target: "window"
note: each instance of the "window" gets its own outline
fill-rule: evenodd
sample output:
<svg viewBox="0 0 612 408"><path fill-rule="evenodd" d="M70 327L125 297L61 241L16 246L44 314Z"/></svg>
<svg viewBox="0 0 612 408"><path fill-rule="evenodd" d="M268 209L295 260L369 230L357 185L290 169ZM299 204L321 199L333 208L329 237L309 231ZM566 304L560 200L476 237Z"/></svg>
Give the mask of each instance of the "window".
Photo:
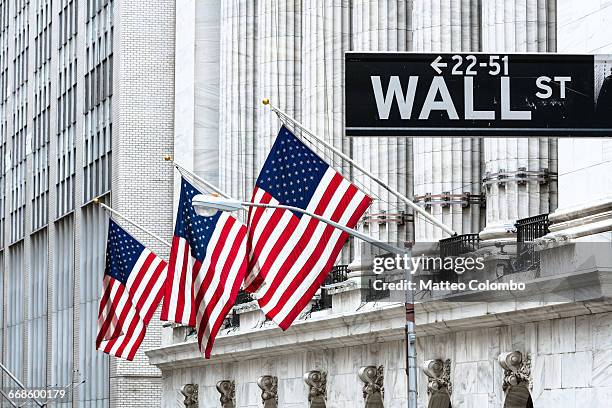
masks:
<svg viewBox="0 0 612 408"><path fill-rule="evenodd" d="M74 209L75 171L77 104L77 56L76 52L77 42L76 26L78 13L77 0L62 0L61 9L59 13L60 35L57 87L58 98L57 105L57 172L56 187L57 191L56 198L57 217L61 217Z"/></svg>
<svg viewBox="0 0 612 408"><path fill-rule="evenodd" d="M86 65L85 82L85 123L83 153L84 176L83 181L83 188L84 200L88 201L109 191L111 187L112 114L112 75L113 65L112 52L113 22L113 1L103 0L87 0L87 11Z"/></svg>

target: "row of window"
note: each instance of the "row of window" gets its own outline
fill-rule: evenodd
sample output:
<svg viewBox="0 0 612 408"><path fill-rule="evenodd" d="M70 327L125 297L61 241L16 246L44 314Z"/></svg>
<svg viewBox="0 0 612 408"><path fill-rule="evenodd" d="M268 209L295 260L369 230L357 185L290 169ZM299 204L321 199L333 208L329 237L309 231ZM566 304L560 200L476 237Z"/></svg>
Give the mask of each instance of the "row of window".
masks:
<svg viewBox="0 0 612 408"><path fill-rule="evenodd" d="M29 187L32 202L31 227L35 231L49 222L50 155L49 146L53 130L57 136L56 214L56 219L75 209L75 198L77 122L79 115L77 109L78 91L84 94L83 128L83 198L85 202L110 191L111 185L112 111L113 67L113 0L87 0L86 31L80 35L85 44L84 55L80 56L85 64L82 87L78 88L78 59L77 50L78 0L56 0L61 2L58 15L52 15L52 0L27 1L23 0L1 0L0 5L0 160L0 190L7 185L6 177L10 177L10 244L24 237L26 206L26 155L32 154L32 174ZM0 231L4 231L5 196L0 197ZM53 44L57 44L58 67L56 72L51 72L51 61L53 54ZM34 67L33 78L28 79L29 53L33 51ZM57 82L57 99L52 104L51 95L52 80ZM55 23L59 25L59 36L55 40L52 27ZM30 27L30 13L35 13L35 27ZM57 119L55 129L51 129L51 114ZM0 233L0 248L8 243L3 242L4 234ZM10 134L10 152L6 141ZM29 100L29 91L33 90L33 98ZM10 36L9 25L14 26ZM9 84L10 74L12 78L12 88ZM34 30L32 43L30 30Z"/></svg>
<svg viewBox="0 0 612 408"><path fill-rule="evenodd" d="M33 171L32 180L32 229L36 230L47 224L48 220L49 164L50 118L51 112L50 98L51 78L50 72L51 58L51 31L50 0L39 0L37 3L38 7L36 11L37 31L35 39L36 61L34 76L34 107L32 150Z"/></svg>

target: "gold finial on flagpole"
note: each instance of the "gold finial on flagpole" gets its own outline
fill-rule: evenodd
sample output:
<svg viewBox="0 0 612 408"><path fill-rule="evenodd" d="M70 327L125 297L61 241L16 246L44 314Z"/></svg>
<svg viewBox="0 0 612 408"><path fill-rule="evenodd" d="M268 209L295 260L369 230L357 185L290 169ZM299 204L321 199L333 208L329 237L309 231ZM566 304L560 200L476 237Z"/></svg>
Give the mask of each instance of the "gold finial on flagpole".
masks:
<svg viewBox="0 0 612 408"><path fill-rule="evenodd" d="M94 202L92 203L99 204L99 198L95 197L97 198L94 198L92 201Z"/></svg>
<svg viewBox="0 0 612 408"><path fill-rule="evenodd" d="M171 155L165 155L164 157L164 161L171 161L172 159Z"/></svg>
<svg viewBox="0 0 612 408"><path fill-rule="evenodd" d="M269 98L264 98L262 101L263 104L265 105L269 105L270 103L270 102Z"/></svg>

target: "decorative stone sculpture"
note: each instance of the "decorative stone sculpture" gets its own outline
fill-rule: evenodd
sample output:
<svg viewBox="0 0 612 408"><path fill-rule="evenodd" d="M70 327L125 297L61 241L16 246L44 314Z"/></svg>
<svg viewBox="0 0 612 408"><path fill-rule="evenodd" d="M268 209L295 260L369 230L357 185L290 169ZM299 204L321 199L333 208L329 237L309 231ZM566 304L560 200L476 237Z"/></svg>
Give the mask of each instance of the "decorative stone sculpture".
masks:
<svg viewBox="0 0 612 408"><path fill-rule="evenodd" d="M523 358L523 354L519 351L512 352L501 353L498 358L500 364L504 370L503 390L507 391L509 387L520 385L522 385L532 390L531 365L531 356L528 352L525 358Z"/></svg>
<svg viewBox="0 0 612 408"><path fill-rule="evenodd" d="M326 405L326 389L327 373L317 370L313 370L308 372L304 374L303 378L305 382L308 387L308 392L309 408L324 408Z"/></svg>
<svg viewBox="0 0 612 408"><path fill-rule="evenodd" d="M428 382L427 391L430 396L434 393L440 391L445 391L450 395L452 392L452 384L450 379L451 363L450 359L444 360L439 359L424 361L422 368L423 372L428 376Z"/></svg>
<svg viewBox="0 0 612 408"><path fill-rule="evenodd" d="M263 406L265 408L276 408L278 405L278 378L274 376L265 375L258 378L257 384L262 391L261 398L262 396Z"/></svg>
<svg viewBox="0 0 612 408"><path fill-rule="evenodd" d="M198 408L199 405L198 400L198 384L186 384L180 390L182 394L185 398L183 402L186 408Z"/></svg>
<svg viewBox="0 0 612 408"><path fill-rule="evenodd" d="M381 366L369 366L361 367L358 374L360 379L365 383L363 390L363 395L367 408L383 407L384 391L384 372L382 364Z"/></svg>
<svg viewBox="0 0 612 408"><path fill-rule="evenodd" d="M216 387L218 391L221 395L220 400L222 408L235 408L235 382L228 380L222 380L217 383Z"/></svg>

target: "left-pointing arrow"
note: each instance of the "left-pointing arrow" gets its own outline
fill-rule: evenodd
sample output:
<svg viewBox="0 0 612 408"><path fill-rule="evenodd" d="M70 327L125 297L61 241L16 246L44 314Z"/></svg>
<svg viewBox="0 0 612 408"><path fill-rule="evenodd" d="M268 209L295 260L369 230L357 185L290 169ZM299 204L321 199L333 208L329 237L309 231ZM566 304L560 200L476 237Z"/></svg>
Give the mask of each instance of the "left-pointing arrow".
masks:
<svg viewBox="0 0 612 408"><path fill-rule="evenodd" d="M439 62L443 59L441 58L443 57L439 56L430 64L433 69L439 74L443 73L442 72L441 68L447 67L447 63L443 62Z"/></svg>

